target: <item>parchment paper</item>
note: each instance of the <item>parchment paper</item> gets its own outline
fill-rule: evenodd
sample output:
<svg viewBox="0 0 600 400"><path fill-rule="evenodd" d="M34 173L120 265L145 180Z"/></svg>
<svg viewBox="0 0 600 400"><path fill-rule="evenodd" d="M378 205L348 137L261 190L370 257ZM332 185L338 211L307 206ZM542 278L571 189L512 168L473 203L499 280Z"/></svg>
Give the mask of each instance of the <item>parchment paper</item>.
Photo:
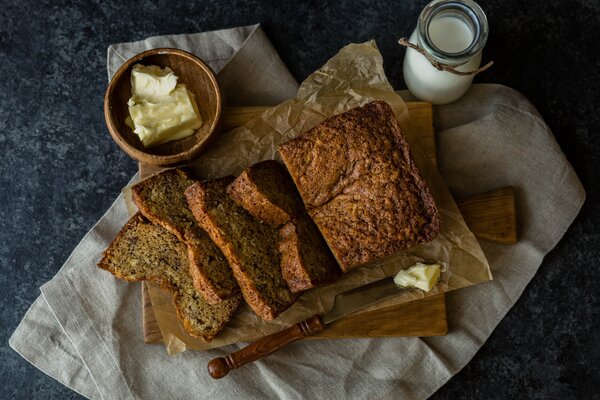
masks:
<svg viewBox="0 0 600 400"><path fill-rule="evenodd" d="M329 117L376 99L388 102L394 111L411 146L411 152L423 177L429 185L442 218L442 230L439 236L430 243L414 247L377 265L351 272L335 283L306 292L297 302L274 321L262 321L244 303L225 329L209 344L188 336L177 320L171 297L154 285L148 285L151 301L169 354L176 354L187 349L205 350L239 342L246 342L283 329L316 313L324 313L331 309L336 294L394 274L418 261L439 261L444 269L440 282L429 294L418 291L408 292L361 311L390 306L492 280L488 263L475 237L468 229L454 201L443 180L420 146L418 139L412 131L406 106L387 81L384 71L382 57L374 42L361 43L347 46L303 82L296 97L270 109L244 126L222 135L207 151L192 163L191 167L198 176L206 179L238 174L249 165L267 159L279 159L276 146L301 134Z"/></svg>

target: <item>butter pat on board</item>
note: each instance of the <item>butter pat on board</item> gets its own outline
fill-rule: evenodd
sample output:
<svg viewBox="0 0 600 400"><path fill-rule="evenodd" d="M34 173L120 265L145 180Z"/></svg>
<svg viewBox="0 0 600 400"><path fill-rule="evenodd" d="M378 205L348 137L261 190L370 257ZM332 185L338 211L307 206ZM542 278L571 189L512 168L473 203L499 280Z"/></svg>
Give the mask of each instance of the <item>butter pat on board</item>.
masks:
<svg viewBox="0 0 600 400"><path fill-rule="evenodd" d="M138 136L145 147L151 147L190 136L203 124L193 95L183 83L177 83L178 78L169 67L163 68L154 65L148 66L137 64L133 66L131 77L131 84L132 96L128 102L130 116L127 118L126 122Z"/></svg>
<svg viewBox="0 0 600 400"><path fill-rule="evenodd" d="M409 288L417 288L427 292L431 290L438 282L441 274L441 269L439 264L428 264L418 263L407 269L399 271L397 275L395 276L394 281L398 286Z"/></svg>

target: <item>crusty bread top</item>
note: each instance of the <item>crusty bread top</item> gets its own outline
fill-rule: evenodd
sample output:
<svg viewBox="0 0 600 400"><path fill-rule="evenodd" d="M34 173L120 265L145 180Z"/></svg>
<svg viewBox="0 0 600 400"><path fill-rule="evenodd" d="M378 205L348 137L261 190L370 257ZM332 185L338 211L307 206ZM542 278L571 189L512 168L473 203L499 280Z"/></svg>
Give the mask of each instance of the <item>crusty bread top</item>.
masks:
<svg viewBox="0 0 600 400"><path fill-rule="evenodd" d="M277 231L271 227L258 221L245 210L237 205L226 192L227 187L233 180L233 176L219 179L203 182L197 182L188 188L185 193L191 210L200 224L217 244L228 259L246 301L255 313L264 319L270 320L276 318L278 314L288 308L298 297L291 293L281 273L279 255L277 249Z"/></svg>
<svg viewBox="0 0 600 400"><path fill-rule="evenodd" d="M408 144L389 105L385 102L375 101L328 119L299 137L279 146L279 152L299 191L307 209L322 233L343 270L348 271L377 261L420 243L428 242L438 234L441 224L438 212L429 190L419 173L410 153Z"/></svg>
<svg viewBox="0 0 600 400"><path fill-rule="evenodd" d="M227 192L237 204L245 209L257 219L274 227L280 227L292 219L303 210L301 199L289 175L283 166L274 160L267 160L252 165L245 170L229 185Z"/></svg>
<svg viewBox="0 0 600 400"><path fill-rule="evenodd" d="M241 295L236 295L216 305L211 305L195 290L188 269L187 247L177 238L160 226L151 223L138 213L129 220L106 250L103 257L98 266L110 272L117 277L129 281L151 280L158 283L165 290L175 295L174 300L178 316L182 320L184 327L188 333L205 341L210 341L225 325L241 302Z"/></svg>

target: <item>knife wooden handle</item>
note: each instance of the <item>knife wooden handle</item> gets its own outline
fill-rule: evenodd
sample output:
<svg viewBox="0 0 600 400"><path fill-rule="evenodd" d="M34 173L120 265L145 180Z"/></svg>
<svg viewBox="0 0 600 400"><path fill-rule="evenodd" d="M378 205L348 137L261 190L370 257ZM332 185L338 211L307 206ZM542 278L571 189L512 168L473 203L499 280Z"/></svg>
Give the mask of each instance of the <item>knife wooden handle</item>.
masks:
<svg viewBox="0 0 600 400"><path fill-rule="evenodd" d="M322 319L319 315L316 315L304 321L298 323L282 331L266 336L227 356L213 359L208 364L208 371L212 378L219 379L225 376L232 370L272 354L289 344L310 335L323 331L325 326Z"/></svg>

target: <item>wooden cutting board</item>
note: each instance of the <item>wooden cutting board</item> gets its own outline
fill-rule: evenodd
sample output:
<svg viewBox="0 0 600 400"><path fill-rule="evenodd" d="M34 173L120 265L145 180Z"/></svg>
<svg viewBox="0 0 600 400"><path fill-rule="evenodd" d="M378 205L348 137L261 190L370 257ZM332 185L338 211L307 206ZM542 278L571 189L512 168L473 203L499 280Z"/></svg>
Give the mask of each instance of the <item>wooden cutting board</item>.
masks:
<svg viewBox="0 0 600 400"><path fill-rule="evenodd" d="M343 318L327 326L326 330L310 338L353 338L403 336L438 336L447 334L448 330L446 311L445 295L443 294L394 306L377 309L369 312ZM457 203L469 227L478 238L506 244L516 243L517 239L514 194L513 188L507 187L490 192L463 199L457 199ZM431 103L410 101L407 105L414 129L420 135L423 148L432 161L436 165L436 149L433 125L433 112ZM145 343L162 343L162 336L154 315L146 285L142 282L142 308L143 338ZM264 111L266 107L240 107L226 109L223 118L223 124L227 130L240 126ZM158 172L160 168L140 164L140 174L143 178Z"/></svg>

